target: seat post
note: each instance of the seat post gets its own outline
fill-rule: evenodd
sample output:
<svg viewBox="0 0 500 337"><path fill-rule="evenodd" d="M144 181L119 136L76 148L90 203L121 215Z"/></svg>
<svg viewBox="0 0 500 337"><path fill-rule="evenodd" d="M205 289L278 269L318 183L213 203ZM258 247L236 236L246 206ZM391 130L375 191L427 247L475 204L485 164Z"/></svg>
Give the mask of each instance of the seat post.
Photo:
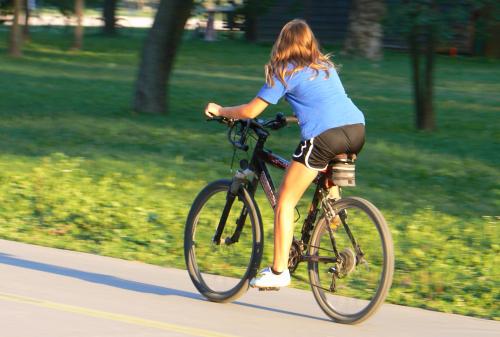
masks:
<svg viewBox="0 0 500 337"><path fill-rule="evenodd" d="M335 185L331 187L328 192L328 198L331 199L336 200L340 199L340 187L336 185Z"/></svg>
<svg viewBox="0 0 500 337"><path fill-rule="evenodd" d="M355 153L349 154L345 153L341 153L336 155L331 162L334 163L350 163L354 164L355 161L357 157Z"/></svg>

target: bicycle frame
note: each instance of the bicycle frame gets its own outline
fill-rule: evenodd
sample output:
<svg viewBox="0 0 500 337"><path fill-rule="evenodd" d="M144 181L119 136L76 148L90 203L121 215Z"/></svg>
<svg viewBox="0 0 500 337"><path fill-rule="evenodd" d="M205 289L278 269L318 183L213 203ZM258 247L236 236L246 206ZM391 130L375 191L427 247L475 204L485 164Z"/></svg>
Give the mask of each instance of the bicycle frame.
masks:
<svg viewBox="0 0 500 337"><path fill-rule="evenodd" d="M267 166L267 164L285 171L291 162L263 147L270 133L258 128L253 129L258 138L250 162L245 160L240 163L241 169L245 171L249 168L251 178L248 177L239 170L233 178L233 183L227 197L226 203L214 236L212 240L215 245L224 244L229 245L238 242L242 230L245 223L248 212L246 208L243 208L237 221L237 225L235 230L231 237L221 240L222 235L228 215L233 203L237 196L239 188L244 184L249 194L254 197L259 184L260 184L272 208L275 209L278 199L275 186ZM313 231L320 208L319 206L326 196L327 189L332 186L327 178L328 172L319 172L317 178L312 182L317 186L305 220L302 226L300 239L299 243L300 247L300 261L322 261L335 263L337 260L338 253L335 249L335 257L309 256L304 254L302 247L308 245ZM239 142L237 148L247 151L249 147ZM346 226L344 219L342 219L344 226ZM329 235L333 241L333 236Z"/></svg>
<svg viewBox="0 0 500 337"><path fill-rule="evenodd" d="M255 173L255 178L249 183L248 188L249 193L254 197L258 184L260 184L272 208L275 209L278 198L275 186L266 164L270 165L281 170L286 170L290 164L289 161L276 154L271 151L264 148L264 144L267 138L268 134L256 131L259 138L256 145L250 162L248 167L242 167L242 169L248 168ZM325 173L319 173L317 178L313 182L316 186L316 188L313 199L309 207L308 213L301 230L301 240L303 244L308 244L319 210L318 206L322 198L321 189L325 184Z"/></svg>

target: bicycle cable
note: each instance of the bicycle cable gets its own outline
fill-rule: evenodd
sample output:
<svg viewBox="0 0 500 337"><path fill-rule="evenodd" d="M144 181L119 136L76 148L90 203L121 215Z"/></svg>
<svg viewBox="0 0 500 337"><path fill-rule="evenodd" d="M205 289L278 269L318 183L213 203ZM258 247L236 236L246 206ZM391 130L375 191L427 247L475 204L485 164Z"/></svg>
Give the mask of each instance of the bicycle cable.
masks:
<svg viewBox="0 0 500 337"><path fill-rule="evenodd" d="M233 149L233 153L230 167L230 171L231 173L235 172L233 170L234 162L236 154L236 150L238 149L234 148Z"/></svg>
<svg viewBox="0 0 500 337"><path fill-rule="evenodd" d="M297 218L293 221L296 223L300 220L301 216L298 208L296 205L295 210L297 214Z"/></svg>

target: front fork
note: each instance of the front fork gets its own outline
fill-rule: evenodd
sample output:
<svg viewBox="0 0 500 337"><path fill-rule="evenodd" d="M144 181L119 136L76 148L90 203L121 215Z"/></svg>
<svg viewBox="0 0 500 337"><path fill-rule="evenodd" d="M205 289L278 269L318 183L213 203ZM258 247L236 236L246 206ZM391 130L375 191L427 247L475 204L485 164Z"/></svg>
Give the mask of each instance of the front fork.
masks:
<svg viewBox="0 0 500 337"><path fill-rule="evenodd" d="M231 184L226 197L226 202L220 218L219 222L212 240L214 244L219 245L224 244L229 245L238 241L248 214L247 206L243 207L237 221L237 225L235 231L231 237L226 237L225 239L221 239L230 211L236 198L239 197L240 189L248 184L248 182L253 181L254 177L254 172L247 168L244 170L238 170L233 177Z"/></svg>

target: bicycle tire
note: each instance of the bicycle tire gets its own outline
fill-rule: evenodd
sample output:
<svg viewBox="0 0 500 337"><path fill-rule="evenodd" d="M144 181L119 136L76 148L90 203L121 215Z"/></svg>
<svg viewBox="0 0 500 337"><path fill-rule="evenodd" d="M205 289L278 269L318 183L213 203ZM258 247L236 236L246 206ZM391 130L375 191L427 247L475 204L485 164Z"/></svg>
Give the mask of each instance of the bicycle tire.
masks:
<svg viewBox="0 0 500 337"><path fill-rule="evenodd" d="M364 215L375 225L380 241L382 252L377 260L383 259L378 267L373 267L374 270L380 269L378 282L375 286L374 293L371 298L359 298L355 295L351 297L341 296L336 292L334 296L325 289L320 278L326 279L325 275L321 270L321 262L311 260L308 264L309 278L312 291L317 302L326 315L336 322L346 324L358 324L373 315L385 300L391 285L394 269L394 257L392 240L389 228L381 212L371 203L365 199L354 197L347 197L331 204L337 215L343 210L349 209L357 214ZM331 226L323 216L315 226L310 241L308 252L309 256L318 256L320 251L329 250L328 241L332 241L329 233L327 239L322 238L330 230L325 226ZM357 254L354 260L355 264L343 282L359 283L361 290L369 288L368 282L364 283L356 280L357 268L362 272L363 267L357 264L358 259ZM362 308L355 312L348 312L339 308L338 302L345 302L352 306L361 306ZM347 232L343 224L334 232L330 231L337 243L342 232ZM359 227L369 229L368 220L360 221ZM353 233L362 247L367 238L356 237L356 233ZM375 251L367 258L376 260ZM357 291L346 286L346 292ZM330 285L344 279L336 278L335 282L331 281ZM334 275L331 268L328 268L329 275ZM324 240L324 244L321 248L322 240ZM327 297L331 295L332 301ZM349 240L348 245L353 243ZM352 280L347 279L352 276Z"/></svg>
<svg viewBox="0 0 500 337"><path fill-rule="evenodd" d="M196 242L197 230L202 232L200 217L204 209L213 199L226 197L231 185L231 180L218 180L207 185L198 195L193 203L188 216L185 229L184 244L185 261L189 275L193 283L200 293L209 300L215 302L231 302L243 295L248 289L250 280L256 273L262 259L263 233L261 216L257 205L252 197L245 188L241 187L235 200L231 207L230 214L235 208L235 203L240 202L249 211L243 228L247 230L247 238L244 244L242 238L236 243L231 245L232 249L242 248L249 260L242 262L241 273L237 279L228 277L235 270L216 270L217 266L216 262L210 262L206 268L214 270L206 271L199 260L206 257L207 253L200 251L200 246L211 247L212 251L208 250L208 254L227 248L223 245L216 245L212 242L212 237L219 222L210 220L208 233L200 233L199 237L206 235L201 244ZM230 284L227 289L216 288L209 281L215 278L221 278ZM233 256L229 254L224 257L226 264ZM251 234L252 238L250 241L248 225L251 225ZM239 247L245 244L250 245L251 240L251 247ZM218 207L221 212L223 207ZM229 222L226 227L230 227Z"/></svg>

